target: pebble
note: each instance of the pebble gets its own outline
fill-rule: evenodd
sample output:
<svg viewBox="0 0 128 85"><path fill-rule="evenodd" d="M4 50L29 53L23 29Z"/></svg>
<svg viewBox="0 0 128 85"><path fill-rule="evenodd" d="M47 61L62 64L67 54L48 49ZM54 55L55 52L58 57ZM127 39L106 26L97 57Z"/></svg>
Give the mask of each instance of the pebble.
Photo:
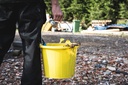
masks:
<svg viewBox="0 0 128 85"><path fill-rule="evenodd" d="M112 71L115 71L116 69L116 67L108 66L107 67L108 69Z"/></svg>

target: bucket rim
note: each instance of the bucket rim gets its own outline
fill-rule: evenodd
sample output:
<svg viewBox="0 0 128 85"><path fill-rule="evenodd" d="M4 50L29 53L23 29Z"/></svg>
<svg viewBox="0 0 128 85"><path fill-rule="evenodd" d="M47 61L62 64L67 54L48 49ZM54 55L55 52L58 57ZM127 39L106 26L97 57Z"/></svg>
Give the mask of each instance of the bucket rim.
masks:
<svg viewBox="0 0 128 85"><path fill-rule="evenodd" d="M40 43L40 48L43 49L70 49L70 47L62 46L44 46L41 44Z"/></svg>

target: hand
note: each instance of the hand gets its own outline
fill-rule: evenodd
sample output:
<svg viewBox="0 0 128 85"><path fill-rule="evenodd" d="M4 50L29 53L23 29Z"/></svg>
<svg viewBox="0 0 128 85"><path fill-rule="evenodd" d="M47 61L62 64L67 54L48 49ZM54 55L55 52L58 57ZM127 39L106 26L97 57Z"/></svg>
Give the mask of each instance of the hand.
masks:
<svg viewBox="0 0 128 85"><path fill-rule="evenodd" d="M52 5L52 8L53 20L58 21L62 21L63 17L63 14L61 10L59 5Z"/></svg>

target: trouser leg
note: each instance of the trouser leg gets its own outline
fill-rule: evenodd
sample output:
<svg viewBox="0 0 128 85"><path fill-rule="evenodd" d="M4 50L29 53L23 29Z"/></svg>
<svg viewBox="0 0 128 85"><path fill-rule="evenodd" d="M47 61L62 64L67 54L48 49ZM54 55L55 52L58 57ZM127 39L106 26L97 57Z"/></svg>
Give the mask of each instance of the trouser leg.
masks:
<svg viewBox="0 0 128 85"><path fill-rule="evenodd" d="M41 63L40 50L39 45L41 37L41 28L46 19L45 18L45 12L44 8L41 7L40 4L34 4L32 5L28 5L24 6L24 7L21 12L20 16L19 25L19 32L23 45L24 61L23 68L23 72L22 76L21 85L42 85L42 74Z"/></svg>
<svg viewBox="0 0 128 85"><path fill-rule="evenodd" d="M14 18L13 12L9 10L6 11L6 9L8 9L8 6L6 5L0 5L0 66L2 62L5 55L9 49L11 44L13 40L14 39L16 26L15 25L15 19L12 20L13 16Z"/></svg>

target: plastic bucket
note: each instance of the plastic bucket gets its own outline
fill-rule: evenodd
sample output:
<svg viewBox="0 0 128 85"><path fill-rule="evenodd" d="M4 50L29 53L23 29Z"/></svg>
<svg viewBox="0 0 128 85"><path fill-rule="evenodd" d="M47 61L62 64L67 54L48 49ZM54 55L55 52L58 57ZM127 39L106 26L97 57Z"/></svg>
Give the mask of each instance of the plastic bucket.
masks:
<svg viewBox="0 0 128 85"><path fill-rule="evenodd" d="M80 20L73 20L73 32L79 32L80 22Z"/></svg>
<svg viewBox="0 0 128 85"><path fill-rule="evenodd" d="M40 47L42 50L43 63L44 69L44 73L45 77L50 78L60 79L69 78L73 77L75 73L75 70L76 56L78 46L73 47L73 48L65 46L65 43L47 43L46 46L40 45Z"/></svg>

